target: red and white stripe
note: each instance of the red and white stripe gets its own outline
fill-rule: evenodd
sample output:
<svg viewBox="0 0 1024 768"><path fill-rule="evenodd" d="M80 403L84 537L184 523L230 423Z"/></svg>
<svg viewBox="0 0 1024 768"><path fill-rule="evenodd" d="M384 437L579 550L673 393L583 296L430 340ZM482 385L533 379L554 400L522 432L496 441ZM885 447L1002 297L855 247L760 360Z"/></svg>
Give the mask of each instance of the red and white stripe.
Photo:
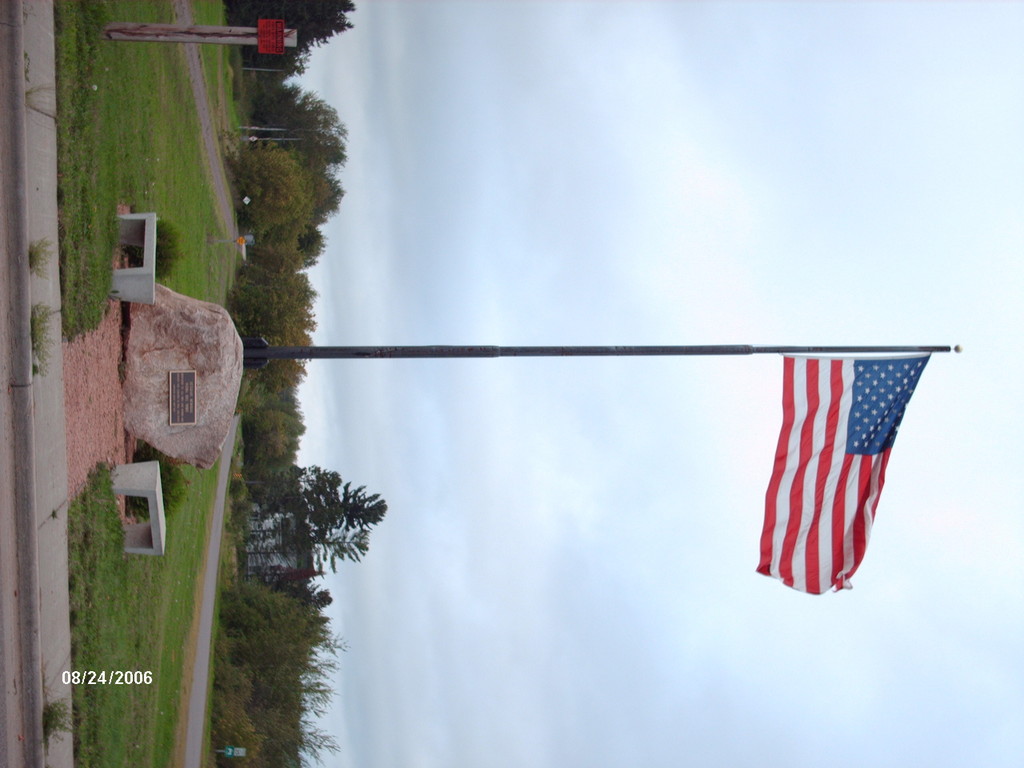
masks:
<svg viewBox="0 0 1024 768"><path fill-rule="evenodd" d="M759 572L782 580L788 586L813 594L849 587L849 580L863 559L884 477L890 449L875 455L846 455L848 417L852 402L854 359L784 358L783 423L767 494Z"/></svg>

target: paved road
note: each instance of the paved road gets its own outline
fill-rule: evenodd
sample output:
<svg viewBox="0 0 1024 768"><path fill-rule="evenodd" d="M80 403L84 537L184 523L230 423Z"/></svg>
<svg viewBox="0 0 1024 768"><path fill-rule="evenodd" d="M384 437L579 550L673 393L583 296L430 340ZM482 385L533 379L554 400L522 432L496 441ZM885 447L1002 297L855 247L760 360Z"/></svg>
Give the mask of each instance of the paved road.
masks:
<svg viewBox="0 0 1024 768"><path fill-rule="evenodd" d="M60 297L57 259L52 258L41 276L29 273L27 244L45 239L57 243L55 95L53 17L51 0L1 0L0 5L0 347L0 533L0 765L70 768L72 761L70 738L57 737L44 754L41 721L44 692L47 700L70 699L70 688L59 683L70 657L67 592L66 524L67 491L62 369L58 347L47 375L33 375L28 318L32 305L43 304L54 313L50 319L50 338L60 339Z"/></svg>

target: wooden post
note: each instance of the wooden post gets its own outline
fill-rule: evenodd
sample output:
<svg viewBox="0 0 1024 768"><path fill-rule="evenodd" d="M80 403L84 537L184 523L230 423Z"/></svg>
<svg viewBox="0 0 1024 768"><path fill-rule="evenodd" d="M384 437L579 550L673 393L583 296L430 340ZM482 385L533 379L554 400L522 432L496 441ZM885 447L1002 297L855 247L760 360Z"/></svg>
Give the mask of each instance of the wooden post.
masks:
<svg viewBox="0 0 1024 768"><path fill-rule="evenodd" d="M169 24L115 22L106 25L103 31L103 38L114 41L196 43L258 45L258 27L245 27L194 25L188 26ZM297 47L297 33L295 29L284 29L284 47Z"/></svg>

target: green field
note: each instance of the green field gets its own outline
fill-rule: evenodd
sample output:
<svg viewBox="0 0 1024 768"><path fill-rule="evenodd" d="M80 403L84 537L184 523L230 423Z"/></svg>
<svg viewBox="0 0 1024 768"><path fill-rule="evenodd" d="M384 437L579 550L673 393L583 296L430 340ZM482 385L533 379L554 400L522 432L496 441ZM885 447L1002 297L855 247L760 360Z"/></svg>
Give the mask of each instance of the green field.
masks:
<svg viewBox="0 0 1024 768"><path fill-rule="evenodd" d="M166 22L174 18L170 2L94 2L56 3L57 46L60 251L65 336L71 338L98 325L111 284L111 267L117 240L116 206L123 203L136 211L154 211L181 233L181 247L188 257L163 281L169 288L221 304L236 268L236 248L207 241L229 237L218 221L182 46L173 44L108 42L100 39L100 31L110 20ZM204 74L216 97L215 113L229 115L230 73L225 49L203 52ZM204 23L224 22L220 3L197 3L196 14Z"/></svg>
<svg viewBox="0 0 1024 768"><path fill-rule="evenodd" d="M64 335L68 339L96 327L105 309L117 236L116 206L123 203L136 211L152 211L179 233L181 256L161 282L180 293L223 304L239 263L235 247L208 241L229 237L218 220L182 47L177 45L104 42L98 34L107 21L172 21L172 2L58 2L55 3L58 86L58 150L60 242ZM205 471L183 466L188 489L180 503L167 509L167 551L163 557L125 556L122 531L106 468L100 468L69 510L69 559L72 631L72 669L152 672L151 685L78 685L73 688L75 766L167 766L175 764L176 740L180 740L181 695L196 601L198 577L209 532L217 469ZM204 74L221 130L233 124L231 51L210 46L202 54ZM197 23L224 24L220 2L194 2Z"/></svg>
<svg viewBox="0 0 1024 768"><path fill-rule="evenodd" d="M152 672L151 685L77 685L73 691L76 755L76 766L169 766L174 752L186 650L193 618L196 577L201 569L216 485L216 472L185 469L191 485L186 501L167 515L167 545L164 557L128 556L123 553L124 536L111 492L109 471L101 469L93 477L88 488L73 502L69 511L69 559L73 669Z"/></svg>

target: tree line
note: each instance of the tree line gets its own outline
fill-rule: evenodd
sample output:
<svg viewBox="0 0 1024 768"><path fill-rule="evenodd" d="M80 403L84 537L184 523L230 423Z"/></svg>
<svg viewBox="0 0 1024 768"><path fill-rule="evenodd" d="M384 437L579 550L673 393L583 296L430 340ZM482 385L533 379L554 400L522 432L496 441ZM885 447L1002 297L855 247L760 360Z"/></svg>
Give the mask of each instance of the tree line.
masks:
<svg viewBox="0 0 1024 768"><path fill-rule="evenodd" d="M332 695L332 677L343 642L331 633L324 609L333 602L330 593L313 580L327 569L334 573L343 561L359 561L368 551L370 530L384 519L388 504L379 496L343 480L339 473L317 467L291 466L248 481L237 477L232 489L233 528L249 529L243 543L241 577L220 593L220 627L215 648L214 703L210 734L215 744L246 746L249 766L303 765L339 748L333 737L316 725L316 718L325 713ZM229 759L218 756L218 765L232 765Z"/></svg>
<svg viewBox="0 0 1024 768"><path fill-rule="evenodd" d="M298 765L306 758L317 760L326 752L338 749L332 737L316 726L312 718L325 712L331 697L330 678L336 667L337 654L345 646L330 633L328 622L319 609L258 582L240 581L232 589L223 591L220 600L220 625L215 646L214 711L210 737L217 746L236 745L247 748L247 766L273 766ZM220 764L231 765L231 761L218 757Z"/></svg>
<svg viewBox="0 0 1024 768"><path fill-rule="evenodd" d="M248 766L302 765L338 748L331 736L318 729L314 720L329 705L331 676L344 643L332 635L323 612L333 599L315 578L347 561L358 562L368 552L370 531L387 513L387 502L328 469L296 466L297 449L305 428L295 390L305 371L298 361L275 361L262 370L246 372L239 404L242 413L243 471L232 485L232 528L240 532L238 579L221 593L211 733L215 746L246 746ZM238 97L248 125L289 129L257 133L266 141L237 142L226 161L236 194L239 227L254 237L227 304L241 336L261 336L273 345L307 345L316 326L314 307L316 294L307 272L325 253L324 223L337 211L345 194L339 177L346 160L347 133L335 110L315 94L303 90L288 78L304 70L312 48L350 27L351 1L225 0L230 25L255 26L259 18L284 18L287 26L298 29L299 45L282 56L262 56L246 47L242 61L251 66L280 68L280 72L245 72ZM232 760L218 756L218 765L232 765Z"/></svg>
<svg viewBox="0 0 1024 768"><path fill-rule="evenodd" d="M331 634L323 610L333 601L328 591L312 582L328 568L333 572L346 560L358 562L368 551L370 530L384 519L388 504L377 494L367 494L365 487L354 487L333 470L293 466L250 483L234 483L232 499L248 512L251 526L245 546L246 577L221 592L220 625L215 653L214 706L211 730L214 743L246 746L250 766L300 765L307 759L319 760L323 752L338 749L335 740L316 726L315 717L324 713L331 699L331 675L336 669L337 651L345 649L342 641Z"/></svg>
<svg viewBox="0 0 1024 768"><path fill-rule="evenodd" d="M243 60L250 66L283 68L287 74L298 74L304 71L312 49L326 42L333 36L352 28L349 15L355 11L355 4L350 0L224 0L229 25L255 27L260 18L283 19L287 27L297 30L297 46L293 49L287 49L284 55L259 54L255 47L249 46L243 48Z"/></svg>
<svg viewBox="0 0 1024 768"><path fill-rule="evenodd" d="M345 193L338 177L345 162L347 133L335 110L318 96L278 77L253 77L251 116L254 125L288 128L287 135L301 139L287 144L275 140L277 133L267 133L268 141L244 142L228 156L228 164L238 196L237 217L241 230L254 234L255 244L247 248L248 259L229 297L229 307L241 336L261 336L274 345L307 345L316 326L313 305L317 295L305 271L317 263L327 245L321 228L337 210ZM253 376L270 393L298 385L305 369L299 361L276 361Z"/></svg>

